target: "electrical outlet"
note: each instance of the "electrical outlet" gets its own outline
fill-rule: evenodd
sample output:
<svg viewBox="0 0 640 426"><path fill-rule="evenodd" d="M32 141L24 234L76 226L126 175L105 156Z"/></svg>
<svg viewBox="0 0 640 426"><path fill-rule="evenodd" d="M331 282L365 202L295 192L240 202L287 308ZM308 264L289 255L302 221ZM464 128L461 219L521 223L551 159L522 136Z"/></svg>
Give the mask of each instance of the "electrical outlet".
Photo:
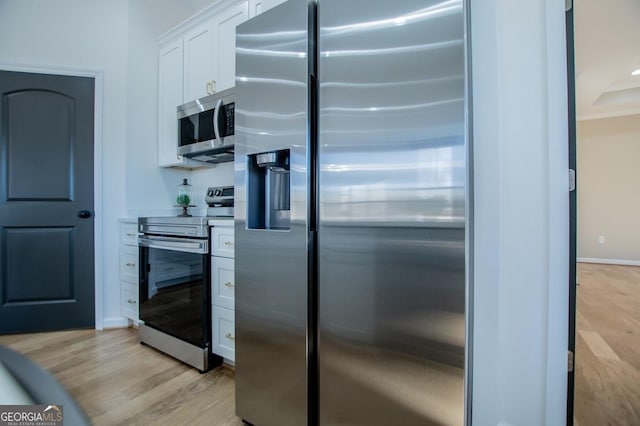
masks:
<svg viewBox="0 0 640 426"><path fill-rule="evenodd" d="M605 244L606 240L604 235L603 237L602 235L598 237L598 243L601 244Z"/></svg>

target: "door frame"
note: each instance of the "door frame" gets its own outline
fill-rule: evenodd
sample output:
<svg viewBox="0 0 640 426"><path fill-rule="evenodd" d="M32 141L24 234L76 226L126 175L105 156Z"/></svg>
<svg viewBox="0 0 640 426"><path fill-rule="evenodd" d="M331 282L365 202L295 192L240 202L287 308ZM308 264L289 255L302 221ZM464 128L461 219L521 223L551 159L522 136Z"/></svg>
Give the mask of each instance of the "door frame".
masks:
<svg viewBox="0 0 640 426"><path fill-rule="evenodd" d="M577 232L577 174L576 151L577 147L576 124L576 90L575 61L575 41L574 6L572 1L567 1L565 14L566 30L567 71L568 121L568 168L573 171L573 189L569 193L569 257L568 294L569 298L568 313L568 352L570 367L567 374L567 426L572 426L574 422L575 366L575 357L577 292L577 252L576 248Z"/></svg>
<svg viewBox="0 0 640 426"><path fill-rule="evenodd" d="M9 71L50 74L66 76L89 77L94 79L94 169L94 207L94 281L95 297L94 301L95 329L101 331L104 327L104 303L103 290L104 286L103 273L104 266L103 253L103 235L102 231L104 222L102 205L103 197L102 166L101 162L103 147L102 129L103 107L103 89L104 71L95 69L47 66L9 63L0 63L0 70Z"/></svg>

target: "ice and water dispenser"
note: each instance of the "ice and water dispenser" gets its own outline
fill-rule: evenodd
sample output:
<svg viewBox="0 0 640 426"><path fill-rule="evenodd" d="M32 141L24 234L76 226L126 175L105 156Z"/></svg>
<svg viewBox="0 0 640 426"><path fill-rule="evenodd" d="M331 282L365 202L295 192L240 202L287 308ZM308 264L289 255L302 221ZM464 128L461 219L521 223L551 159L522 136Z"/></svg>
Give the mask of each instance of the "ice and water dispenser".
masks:
<svg viewBox="0 0 640 426"><path fill-rule="evenodd" d="M286 230L290 228L290 149L253 154L248 156L248 213L247 221L249 229Z"/></svg>

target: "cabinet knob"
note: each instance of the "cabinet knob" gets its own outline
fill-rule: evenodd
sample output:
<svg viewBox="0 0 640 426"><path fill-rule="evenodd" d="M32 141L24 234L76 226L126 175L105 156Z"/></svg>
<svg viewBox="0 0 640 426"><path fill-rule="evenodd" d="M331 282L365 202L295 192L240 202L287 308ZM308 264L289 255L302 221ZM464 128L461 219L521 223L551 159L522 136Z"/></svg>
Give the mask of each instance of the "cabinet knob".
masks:
<svg viewBox="0 0 640 426"><path fill-rule="evenodd" d="M226 338L231 340L235 340L235 338L231 333L227 333L226 336Z"/></svg>
<svg viewBox="0 0 640 426"><path fill-rule="evenodd" d="M231 282L227 282L226 281L225 286L229 287L231 288L236 286Z"/></svg>

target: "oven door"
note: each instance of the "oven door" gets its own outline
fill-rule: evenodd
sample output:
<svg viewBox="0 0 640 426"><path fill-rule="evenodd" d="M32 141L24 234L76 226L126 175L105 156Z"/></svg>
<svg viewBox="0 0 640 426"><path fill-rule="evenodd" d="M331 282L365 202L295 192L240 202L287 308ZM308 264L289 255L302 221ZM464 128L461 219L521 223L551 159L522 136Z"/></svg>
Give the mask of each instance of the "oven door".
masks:
<svg viewBox="0 0 640 426"><path fill-rule="evenodd" d="M210 260L207 240L149 236L140 236L139 241L140 264L139 285L139 316L145 325L202 348L208 347L210 340L210 293L209 282Z"/></svg>

